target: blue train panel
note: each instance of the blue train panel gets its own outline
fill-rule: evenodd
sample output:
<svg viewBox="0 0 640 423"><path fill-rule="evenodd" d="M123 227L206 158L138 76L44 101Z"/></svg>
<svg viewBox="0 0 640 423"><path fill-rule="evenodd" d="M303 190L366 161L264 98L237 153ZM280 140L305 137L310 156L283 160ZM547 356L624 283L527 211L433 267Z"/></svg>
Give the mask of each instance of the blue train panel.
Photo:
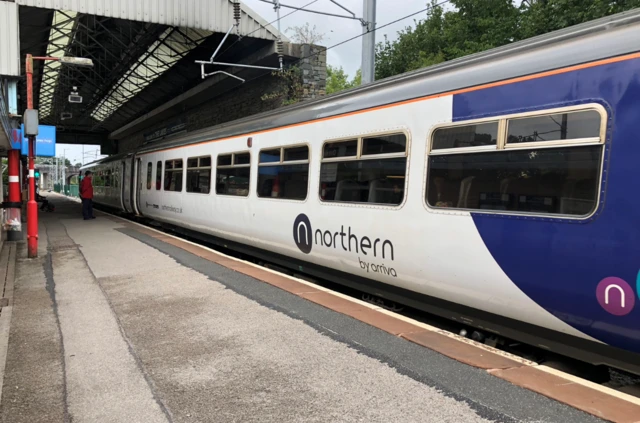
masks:
<svg viewBox="0 0 640 423"><path fill-rule="evenodd" d="M607 110L608 118L600 202L594 216L584 220L472 213L475 224L485 244L501 268L524 293L548 311L580 331L612 346L640 353L640 306L636 297L640 294L640 200L638 168L640 153L640 59L631 59L484 89L454 96L453 115L455 121L586 103L600 102Z"/></svg>

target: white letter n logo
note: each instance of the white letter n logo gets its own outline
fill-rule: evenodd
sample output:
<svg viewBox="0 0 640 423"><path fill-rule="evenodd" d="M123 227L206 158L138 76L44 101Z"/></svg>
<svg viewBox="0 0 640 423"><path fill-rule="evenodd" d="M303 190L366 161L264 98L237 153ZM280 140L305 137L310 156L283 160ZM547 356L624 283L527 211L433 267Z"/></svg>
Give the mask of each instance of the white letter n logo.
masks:
<svg viewBox="0 0 640 423"><path fill-rule="evenodd" d="M621 302L621 307L625 309L625 295L624 291L621 286L614 284L610 284L605 290L605 304L609 304L609 292L611 288L615 288L620 292Z"/></svg>

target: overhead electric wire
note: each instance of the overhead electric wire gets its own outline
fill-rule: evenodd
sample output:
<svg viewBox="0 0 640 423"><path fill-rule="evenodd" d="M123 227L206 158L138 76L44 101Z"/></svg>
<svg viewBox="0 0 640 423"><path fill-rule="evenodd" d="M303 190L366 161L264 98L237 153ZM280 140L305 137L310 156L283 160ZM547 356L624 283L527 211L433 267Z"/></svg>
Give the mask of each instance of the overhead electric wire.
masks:
<svg viewBox="0 0 640 423"><path fill-rule="evenodd" d="M226 52L243 39L262 29L266 29L266 27L271 25L311 5L319 0L314 0L301 7L301 9L297 9L287 14L264 25L260 25L257 29L245 35L239 37L228 47L224 51L218 55L218 57L223 56Z"/></svg>
<svg viewBox="0 0 640 423"><path fill-rule="evenodd" d="M443 5L452 1L450 0L444 0L439 3L432 5L420 10L380 26L378 26L372 30L365 33L362 33L338 43L331 46L319 52L301 58L297 60L294 64L296 64L300 61L310 58L319 54L323 51L327 51L331 49L347 43L363 36L371 32L375 32L378 30L394 24L401 21L432 9L435 7Z"/></svg>
<svg viewBox="0 0 640 423"><path fill-rule="evenodd" d="M289 65L289 69L302 61L318 55L331 49L347 43L363 36L370 32L374 32L378 30L389 26L406 19L433 9L434 8L451 2L451 0L444 0L440 2L429 6L425 8L412 13L380 26L378 26L372 30L366 33L362 33L338 43L312 54L299 58ZM251 82L268 75L275 71L269 71L245 81L244 84ZM281 18L285 17L299 10L296 10ZM308 4L302 7L308 6Z"/></svg>

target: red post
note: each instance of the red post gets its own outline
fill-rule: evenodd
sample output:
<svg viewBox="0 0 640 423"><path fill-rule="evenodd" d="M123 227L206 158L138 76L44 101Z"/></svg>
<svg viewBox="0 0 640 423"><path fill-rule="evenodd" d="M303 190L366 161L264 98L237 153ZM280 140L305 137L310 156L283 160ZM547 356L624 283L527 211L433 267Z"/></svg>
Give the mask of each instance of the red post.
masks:
<svg viewBox="0 0 640 423"><path fill-rule="evenodd" d="M8 201L13 203L17 203L21 202L20 178L19 174L20 150L9 150L8 155Z"/></svg>
<svg viewBox="0 0 640 423"><path fill-rule="evenodd" d="M37 257L38 243L38 209L35 194L35 177L34 166L35 144L35 135L28 136L29 148L28 160L29 170L29 197L27 205L27 233L28 257L33 258ZM33 59L31 54L27 54L26 57L27 94L27 109L33 109L33 85L32 81L33 75Z"/></svg>
<svg viewBox="0 0 640 423"><path fill-rule="evenodd" d="M20 180L20 150L8 150L8 199L5 210L5 220L3 223L7 232L7 239L10 241L17 241L21 240L22 234L21 213L22 199Z"/></svg>

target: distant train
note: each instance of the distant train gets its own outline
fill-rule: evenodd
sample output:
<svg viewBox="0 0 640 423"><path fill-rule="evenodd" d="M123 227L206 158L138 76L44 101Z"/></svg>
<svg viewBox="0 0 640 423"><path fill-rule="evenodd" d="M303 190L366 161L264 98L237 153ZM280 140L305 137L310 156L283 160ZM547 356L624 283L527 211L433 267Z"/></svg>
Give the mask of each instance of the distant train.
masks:
<svg viewBox="0 0 640 423"><path fill-rule="evenodd" d="M133 153L113 156L82 167L94 171L95 202L158 221L175 229L304 273L324 278L496 334L596 364L604 364L640 374L640 305L636 308L640 284L640 15L636 10L378 82L327 97L145 145Z"/></svg>

